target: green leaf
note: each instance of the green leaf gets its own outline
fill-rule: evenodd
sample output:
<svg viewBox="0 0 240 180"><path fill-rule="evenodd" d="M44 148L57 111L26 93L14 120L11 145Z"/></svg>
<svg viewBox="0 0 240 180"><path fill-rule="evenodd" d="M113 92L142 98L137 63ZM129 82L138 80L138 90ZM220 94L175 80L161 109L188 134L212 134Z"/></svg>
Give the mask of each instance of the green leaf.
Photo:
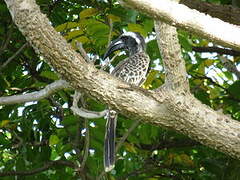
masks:
<svg viewBox="0 0 240 180"><path fill-rule="evenodd" d="M0 137L0 144L2 145L6 145L10 144L10 140L9 142L1 132Z"/></svg>
<svg viewBox="0 0 240 180"><path fill-rule="evenodd" d="M62 122L63 125L66 126L75 125L77 120L77 117L73 115L68 115L70 116L66 116Z"/></svg>
<svg viewBox="0 0 240 180"><path fill-rule="evenodd" d="M89 17L93 16L97 14L98 10L94 8L89 8L87 9L86 9L80 12L80 19Z"/></svg>
<svg viewBox="0 0 240 180"><path fill-rule="evenodd" d="M74 40L82 43L83 44L90 42L89 38L88 38L85 36L81 36L79 37L74 39Z"/></svg>
<svg viewBox="0 0 240 180"><path fill-rule="evenodd" d="M215 98L219 97L220 93L219 88L210 88L210 97L211 99L215 99Z"/></svg>
<svg viewBox="0 0 240 180"><path fill-rule="evenodd" d="M97 37L95 37L97 34L99 36L104 35L108 35L109 33L109 28L106 24L100 23L96 24L88 23L87 26L87 31L89 34L94 36L94 39L95 38L97 39Z"/></svg>
<svg viewBox="0 0 240 180"><path fill-rule="evenodd" d="M10 122L10 120L4 120L0 121L0 128L2 128L8 126L8 125Z"/></svg>
<svg viewBox="0 0 240 180"><path fill-rule="evenodd" d="M55 27L55 30L59 32L62 32L69 29L75 28L79 26L80 26L80 24L76 22L67 22L65 23Z"/></svg>
<svg viewBox="0 0 240 180"><path fill-rule="evenodd" d="M192 51L192 44L190 40L189 41L188 33L184 31L179 31L178 35L179 41L182 47L187 51Z"/></svg>
<svg viewBox="0 0 240 180"><path fill-rule="evenodd" d="M159 52L157 42L156 40L152 40L148 42L147 45L147 52L151 59L155 60L156 59L160 58L160 50Z"/></svg>
<svg viewBox="0 0 240 180"><path fill-rule="evenodd" d="M151 85L153 81L156 77L156 75L160 72L156 70L152 70L148 73L146 81L144 82L143 87L144 89L148 89L151 88Z"/></svg>
<svg viewBox="0 0 240 180"><path fill-rule="evenodd" d="M64 37L68 40L76 38L79 36L84 34L85 33L81 30L73 30L75 31L68 32Z"/></svg>
<svg viewBox="0 0 240 180"><path fill-rule="evenodd" d="M111 14L110 14L107 16L109 20L110 18L112 21L113 22L120 22L121 20L122 19L118 16Z"/></svg>
<svg viewBox="0 0 240 180"><path fill-rule="evenodd" d="M231 85L228 89L228 90L231 94L237 98L239 98L240 100L240 80L237 81Z"/></svg>
<svg viewBox="0 0 240 180"><path fill-rule="evenodd" d="M151 19L146 19L143 23L144 29L146 34L147 33L152 32L153 26L153 20Z"/></svg>
<svg viewBox="0 0 240 180"><path fill-rule="evenodd" d="M135 24L129 23L128 26L128 30L134 32L138 32L142 35L146 37L147 35L147 34L144 30L143 26L139 24Z"/></svg>
<svg viewBox="0 0 240 180"><path fill-rule="evenodd" d="M205 65L203 61L202 64L201 62L197 69L197 72L200 74L205 74Z"/></svg>
<svg viewBox="0 0 240 180"><path fill-rule="evenodd" d="M59 78L55 72L49 71L43 71L43 73L42 71L40 75L49 79L56 80L60 79Z"/></svg>
<svg viewBox="0 0 240 180"><path fill-rule="evenodd" d="M58 137L59 136L53 135L51 135L49 139L49 144L50 146L58 144L60 140Z"/></svg>

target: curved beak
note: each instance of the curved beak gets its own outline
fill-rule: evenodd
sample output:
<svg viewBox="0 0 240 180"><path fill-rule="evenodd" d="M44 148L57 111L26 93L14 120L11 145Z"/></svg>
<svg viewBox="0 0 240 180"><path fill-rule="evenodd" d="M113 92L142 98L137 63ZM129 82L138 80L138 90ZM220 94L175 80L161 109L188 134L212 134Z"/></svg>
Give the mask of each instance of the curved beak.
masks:
<svg viewBox="0 0 240 180"><path fill-rule="evenodd" d="M113 41L112 42L108 48L105 54L104 55L103 59L106 59L109 55L118 50L126 48L125 44L124 43L121 39L117 38L119 39L117 39Z"/></svg>

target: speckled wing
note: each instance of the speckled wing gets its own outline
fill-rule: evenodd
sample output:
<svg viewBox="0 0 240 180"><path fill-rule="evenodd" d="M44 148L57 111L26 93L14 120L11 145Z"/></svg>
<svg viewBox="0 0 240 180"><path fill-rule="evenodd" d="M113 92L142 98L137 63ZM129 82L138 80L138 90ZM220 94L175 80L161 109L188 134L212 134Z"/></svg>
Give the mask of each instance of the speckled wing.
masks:
<svg viewBox="0 0 240 180"><path fill-rule="evenodd" d="M149 56L145 53L143 52L139 52L128 58L127 58L118 64L114 69L111 74L119 78L128 83L133 84L139 86L144 82L147 73L150 60Z"/></svg>

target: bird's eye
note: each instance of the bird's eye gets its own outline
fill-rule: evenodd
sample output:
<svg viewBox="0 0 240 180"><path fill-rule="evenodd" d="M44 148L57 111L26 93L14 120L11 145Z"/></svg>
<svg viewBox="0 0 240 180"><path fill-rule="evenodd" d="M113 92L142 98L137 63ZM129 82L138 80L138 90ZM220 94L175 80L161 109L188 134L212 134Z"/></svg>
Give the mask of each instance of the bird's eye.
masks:
<svg viewBox="0 0 240 180"><path fill-rule="evenodd" d="M128 40L127 39L127 37L123 36L121 39L124 41Z"/></svg>

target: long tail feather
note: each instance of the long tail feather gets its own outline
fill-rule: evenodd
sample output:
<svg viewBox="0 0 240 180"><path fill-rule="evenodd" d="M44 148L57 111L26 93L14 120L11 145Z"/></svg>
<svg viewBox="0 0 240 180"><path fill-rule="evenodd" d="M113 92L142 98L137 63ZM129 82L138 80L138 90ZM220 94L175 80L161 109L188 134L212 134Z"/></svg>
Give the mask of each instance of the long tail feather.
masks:
<svg viewBox="0 0 240 180"><path fill-rule="evenodd" d="M116 111L112 110L109 110L109 112L107 115L106 130L105 135L104 146L104 167L106 172L108 172L112 170L114 168L115 164L115 139L116 129L117 119L117 115Z"/></svg>

